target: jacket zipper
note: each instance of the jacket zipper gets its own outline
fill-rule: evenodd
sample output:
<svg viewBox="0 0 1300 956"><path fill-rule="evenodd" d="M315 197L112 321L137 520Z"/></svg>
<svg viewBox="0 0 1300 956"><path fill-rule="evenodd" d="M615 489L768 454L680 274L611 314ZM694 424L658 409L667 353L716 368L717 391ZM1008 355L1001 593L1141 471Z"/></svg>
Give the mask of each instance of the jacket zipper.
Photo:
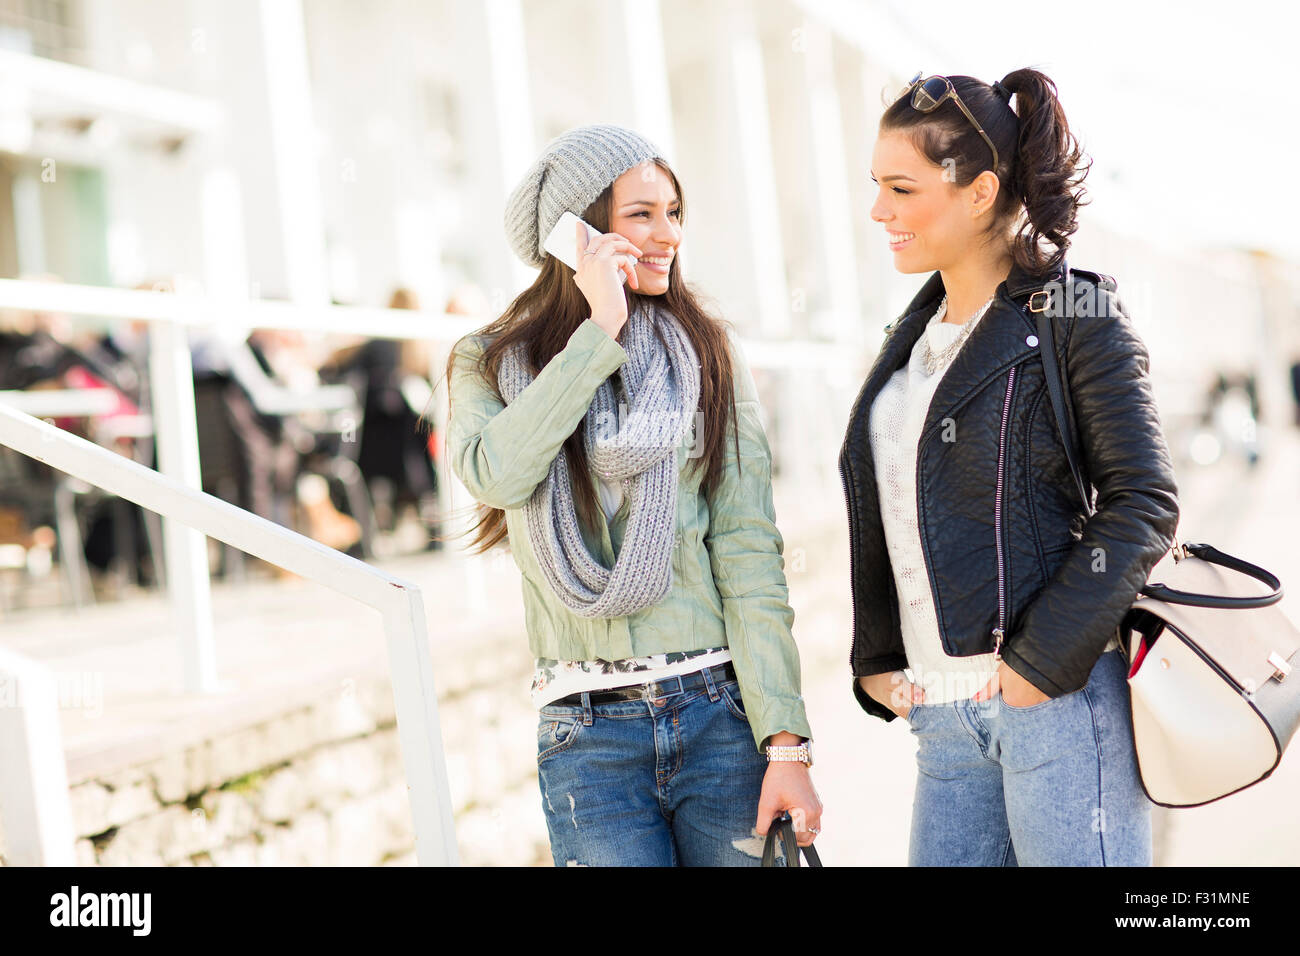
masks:
<svg viewBox="0 0 1300 956"><path fill-rule="evenodd" d="M1005 473L1006 443L1009 414L1017 369L1013 365L1009 371L1001 423L997 469L994 518L998 581L998 626L991 631L995 639L994 650L994 661L1001 661L1000 649L1005 636L1006 614L1006 575L1004 565L1005 558L1003 544L1002 521L1002 505Z"/></svg>

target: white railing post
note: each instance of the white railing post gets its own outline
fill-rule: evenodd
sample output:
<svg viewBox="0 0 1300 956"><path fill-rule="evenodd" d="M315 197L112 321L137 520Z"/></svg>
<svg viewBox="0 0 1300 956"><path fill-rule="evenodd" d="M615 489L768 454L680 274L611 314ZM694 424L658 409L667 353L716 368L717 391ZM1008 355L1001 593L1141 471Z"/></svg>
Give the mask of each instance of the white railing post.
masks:
<svg viewBox="0 0 1300 956"><path fill-rule="evenodd" d="M455 866L459 864L449 784L447 775L422 596L417 589L394 588L392 604L383 613L387 641L399 740L405 769L416 836L416 854L421 865Z"/></svg>
<svg viewBox="0 0 1300 956"><path fill-rule="evenodd" d="M48 465L305 578L323 584L380 612L386 629L400 741L414 819L417 858L420 865L448 865L458 860L423 604L418 588L406 581L151 469L0 403L0 443ZM24 746L0 752L0 781L16 778L15 795L33 787L18 778L44 781L40 793L55 792L51 771L37 759L45 751L62 760L62 747L46 733L39 748ZM19 819L29 819L32 812L19 800ZM0 658L0 675L4 674L4 658Z"/></svg>
<svg viewBox="0 0 1300 956"><path fill-rule="evenodd" d="M6 864L24 866L75 866L75 840L58 709L57 689L54 677L44 666L0 647L0 817L4 823Z"/></svg>
<svg viewBox="0 0 1300 956"><path fill-rule="evenodd" d="M150 324L150 358L151 402L160 472L195 490L202 489L191 360L187 327L177 322L157 321ZM204 534L166 515L163 519L166 578L181 655L185 691L193 693L212 691L217 687L207 546Z"/></svg>

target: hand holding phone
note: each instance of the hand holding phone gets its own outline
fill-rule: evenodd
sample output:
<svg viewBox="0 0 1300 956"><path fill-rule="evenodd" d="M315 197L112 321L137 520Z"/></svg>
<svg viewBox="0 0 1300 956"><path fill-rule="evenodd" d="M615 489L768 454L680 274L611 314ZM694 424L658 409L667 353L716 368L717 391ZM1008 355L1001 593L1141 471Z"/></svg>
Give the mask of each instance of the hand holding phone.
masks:
<svg viewBox="0 0 1300 956"><path fill-rule="evenodd" d="M578 271L580 254L586 248L582 241L589 242L601 236L600 231L575 215L566 211L561 216L544 243L544 250L559 259L575 271ZM576 224L582 226L585 234L575 246Z"/></svg>
<svg viewBox="0 0 1300 956"><path fill-rule="evenodd" d="M642 250L616 233L603 234L571 213L565 212L544 243L544 249L575 270L575 281L593 310L592 318L614 338L627 319L627 305L622 286L626 281L633 290L639 285L635 270L636 261Z"/></svg>

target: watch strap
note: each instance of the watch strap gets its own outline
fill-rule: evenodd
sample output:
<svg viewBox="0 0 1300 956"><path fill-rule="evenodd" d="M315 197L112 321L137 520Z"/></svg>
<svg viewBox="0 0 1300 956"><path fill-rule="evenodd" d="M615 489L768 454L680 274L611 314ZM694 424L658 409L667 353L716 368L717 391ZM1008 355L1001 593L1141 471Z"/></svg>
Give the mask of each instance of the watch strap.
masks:
<svg viewBox="0 0 1300 956"><path fill-rule="evenodd" d="M799 762L809 765L811 761L810 750L806 741L797 745L776 746L770 745L766 747L767 758L769 762Z"/></svg>

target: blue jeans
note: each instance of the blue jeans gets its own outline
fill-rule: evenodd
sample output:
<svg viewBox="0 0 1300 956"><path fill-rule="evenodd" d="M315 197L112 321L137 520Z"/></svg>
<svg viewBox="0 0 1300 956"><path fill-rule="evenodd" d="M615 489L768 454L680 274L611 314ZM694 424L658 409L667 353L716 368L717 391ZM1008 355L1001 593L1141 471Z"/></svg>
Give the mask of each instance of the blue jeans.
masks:
<svg viewBox="0 0 1300 956"><path fill-rule="evenodd" d="M1005 866L1028 865L1149 866L1151 862L1150 803L1142 789L1133 745L1126 663L1119 650L1102 653L1081 690L1026 707L1009 706L999 694L981 704L968 699L942 704L913 706L907 719L920 744L908 863L913 866Z"/></svg>
<svg viewBox="0 0 1300 956"><path fill-rule="evenodd" d="M586 694L582 705L550 704L540 709L538 729L538 777L555 865L658 866L758 866L765 841L753 833L766 761L755 745L736 681L719 683L706 671L655 684L661 696L591 705Z"/></svg>

